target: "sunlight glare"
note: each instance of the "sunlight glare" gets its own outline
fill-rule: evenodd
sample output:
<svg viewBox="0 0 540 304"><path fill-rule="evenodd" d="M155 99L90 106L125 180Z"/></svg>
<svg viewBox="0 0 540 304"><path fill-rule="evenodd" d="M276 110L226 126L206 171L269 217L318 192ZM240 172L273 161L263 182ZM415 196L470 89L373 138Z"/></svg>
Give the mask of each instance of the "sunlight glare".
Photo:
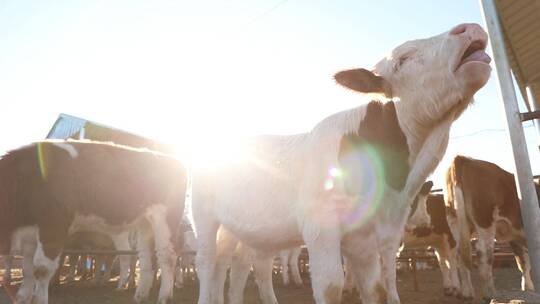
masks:
<svg viewBox="0 0 540 304"><path fill-rule="evenodd" d="M175 147L177 157L188 165L194 168L217 168L230 165L243 161L247 160L249 156L248 147L244 140L240 137L228 136L217 136L201 136L195 137L183 144L176 144Z"/></svg>

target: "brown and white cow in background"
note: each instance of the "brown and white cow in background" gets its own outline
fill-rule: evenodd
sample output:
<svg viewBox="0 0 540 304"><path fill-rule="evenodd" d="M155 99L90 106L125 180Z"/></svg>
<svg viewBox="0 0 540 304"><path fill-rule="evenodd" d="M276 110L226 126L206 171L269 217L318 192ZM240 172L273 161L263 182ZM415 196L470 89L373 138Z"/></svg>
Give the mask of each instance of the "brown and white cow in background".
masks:
<svg viewBox="0 0 540 304"><path fill-rule="evenodd" d="M262 136L254 138L246 144L251 150L251 157L230 163L218 168L203 169L193 168L193 219L198 242L197 267L200 284L198 304L219 303L223 289L215 278L218 250L216 241L218 229L222 226L233 234L243 243L272 257L280 250L305 243L310 256L310 267L314 297L317 304L340 302L344 278L341 254L347 257L358 283L362 302L366 304L387 302L398 303L395 272L395 257L412 202L426 179L442 159L447 146L450 127L471 102L473 96L488 80L490 73L489 58L485 52L488 34L477 24L462 24L438 36L406 42L377 64L373 70L354 69L335 74L336 82L356 92L384 94L383 101L373 101L358 107L335 114L321 121L308 133L290 136ZM381 278L381 256L384 274Z"/></svg>
<svg viewBox="0 0 540 304"><path fill-rule="evenodd" d="M459 289L460 284L457 267L458 267L457 244L454 235L457 231L457 219L453 209L447 209L443 194L430 194L433 183L430 181L425 183L417 197L413 203L410 216L405 227L403 242L404 247L408 249L426 249L429 247L433 248L437 257L443 280L443 286L445 295L451 295L456 296L460 295Z"/></svg>
<svg viewBox="0 0 540 304"><path fill-rule="evenodd" d="M531 269L522 222L520 206L514 176L493 163L461 156L456 156L447 172L446 179L449 206L456 210L458 221L459 232L458 236L460 263L460 275L462 282L462 291L465 297L472 299L475 295L471 280L470 273L473 267L470 241L473 234L477 236L476 248L480 278L480 298L491 298L495 292L492 270L494 244L495 238L499 242L508 242L514 252L518 266L522 273L521 285L523 290L535 290L530 275Z"/></svg>
<svg viewBox="0 0 540 304"><path fill-rule="evenodd" d="M434 248L439 264L443 279L444 294L448 295L459 295L459 289L460 283L457 270L457 246L454 236L456 232L456 223L457 219L453 210L447 210L443 195L437 194L429 194L433 184L430 180L424 184L412 204L410 213L405 227L405 231L403 235L403 244L400 252L403 248L412 249L426 249L429 247ZM354 280L350 272L348 263L345 261L346 277L345 290L352 291L355 285Z"/></svg>
<svg viewBox="0 0 540 304"><path fill-rule="evenodd" d="M146 219L151 224L147 230L139 233L139 257L141 269L151 267L150 240L155 239L158 262L162 272L162 279L158 302L164 303L172 298L175 258L174 237L183 212L186 186L186 170L177 160L158 153L124 147L111 144L73 141L42 141L9 152L0 159L0 244L0 254L13 254L19 251L24 257L23 266L25 281L17 293L17 303L48 303L48 283L58 267L60 254L69 235L81 230L122 233ZM151 278L141 278L135 297L137 303L146 298L151 286Z"/></svg>

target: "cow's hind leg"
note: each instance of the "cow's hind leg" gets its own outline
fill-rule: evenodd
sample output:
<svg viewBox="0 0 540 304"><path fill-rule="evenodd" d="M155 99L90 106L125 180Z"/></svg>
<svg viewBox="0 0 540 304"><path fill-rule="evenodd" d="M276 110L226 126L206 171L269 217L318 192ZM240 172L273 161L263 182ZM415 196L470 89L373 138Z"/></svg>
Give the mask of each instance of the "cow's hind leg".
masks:
<svg viewBox="0 0 540 304"><path fill-rule="evenodd" d="M527 247L517 241L511 241L510 244L514 253L516 262L520 271L522 272L522 276L521 285L522 290L529 290L534 291L534 287L531 276L531 266L530 262Z"/></svg>
<svg viewBox="0 0 540 304"><path fill-rule="evenodd" d="M28 240L22 243L22 248L23 262L22 266L23 280L21 286L18 291L16 297L15 303L20 304L27 304L31 303L32 297L35 286L34 269L34 265L33 260L36 252L37 242L36 237L34 237L33 240Z"/></svg>
<svg viewBox="0 0 540 304"><path fill-rule="evenodd" d="M59 265L60 254L67 234L67 230L60 229L40 228L39 233L39 238L33 262L34 266L34 276L36 281L34 290L35 296L32 304L48 304L48 292L50 280L54 275Z"/></svg>
<svg viewBox="0 0 540 304"><path fill-rule="evenodd" d="M478 235L478 240L476 244L477 249L478 263L478 267L480 278L480 297L486 299L490 301L495 294L495 290L493 276L492 272L493 256L494 246L495 230L495 226L485 229L477 227Z"/></svg>
<svg viewBox="0 0 540 304"><path fill-rule="evenodd" d="M136 303L139 303L147 299L153 283L154 270L152 260L153 253L152 252L153 246L151 229L146 223L144 223L138 227L137 240L137 251L139 262L139 281L136 289L134 298Z"/></svg>
<svg viewBox="0 0 540 304"><path fill-rule="evenodd" d="M131 256L127 255L119 255L118 258L120 270L120 274L118 280L117 286L117 290L123 290L127 288L129 277L130 276L129 269L130 264ZM118 234L111 235L111 238L114 244L116 250L130 250L131 248L129 244L129 231L124 231Z"/></svg>
<svg viewBox="0 0 540 304"><path fill-rule="evenodd" d="M452 271L451 267L455 267L455 265L452 265L449 258L449 254L445 248L436 248L435 252L438 262L440 270L442 275L443 283L444 294L447 296L453 296L457 294L457 286L453 286Z"/></svg>
<svg viewBox="0 0 540 304"><path fill-rule="evenodd" d="M173 296L174 278L174 272L176 261L176 254L175 249L171 240L173 239L173 233L170 228L167 218L167 211L166 206L160 205L155 207L150 213L149 220L152 227L155 245L155 249L158 265L161 270L161 284L157 303L162 304L172 301ZM177 216L180 217L181 213Z"/></svg>

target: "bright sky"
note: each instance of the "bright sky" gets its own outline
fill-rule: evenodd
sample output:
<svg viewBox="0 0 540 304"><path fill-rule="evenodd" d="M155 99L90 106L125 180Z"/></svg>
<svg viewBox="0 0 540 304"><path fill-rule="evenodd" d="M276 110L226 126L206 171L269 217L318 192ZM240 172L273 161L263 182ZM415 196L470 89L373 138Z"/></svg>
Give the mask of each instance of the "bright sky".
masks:
<svg viewBox="0 0 540 304"><path fill-rule="evenodd" d="M335 112L363 103L363 98L337 86L331 76L340 69L355 67L370 67L395 46L407 40L435 35L463 22L483 23L478 2L469 0L441 1L410 0L406 1L383 0L373 1L341 0L156 0L58 1L0 0L0 129L2 133L0 152L43 138L61 112L92 120L151 138L177 143L197 141L215 142L218 149L228 135L283 134L307 131L318 121ZM447 155L433 177L437 186L442 186L443 174L453 156L458 153L494 162L511 171L515 170L494 72L488 85L477 94L476 102L453 127ZM540 173L540 161L535 128L528 123L526 130L534 173Z"/></svg>

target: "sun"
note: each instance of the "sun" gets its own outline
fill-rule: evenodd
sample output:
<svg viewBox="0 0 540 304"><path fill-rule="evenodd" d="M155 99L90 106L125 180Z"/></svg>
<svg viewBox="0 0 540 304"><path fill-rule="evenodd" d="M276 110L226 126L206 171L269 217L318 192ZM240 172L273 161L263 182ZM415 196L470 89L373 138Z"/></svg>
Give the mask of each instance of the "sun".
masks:
<svg viewBox="0 0 540 304"><path fill-rule="evenodd" d="M218 168L247 160L250 154L248 146L245 139L239 136L191 136L181 144L175 144L175 155L181 160L189 166L193 168L203 168L207 169L214 168Z"/></svg>

